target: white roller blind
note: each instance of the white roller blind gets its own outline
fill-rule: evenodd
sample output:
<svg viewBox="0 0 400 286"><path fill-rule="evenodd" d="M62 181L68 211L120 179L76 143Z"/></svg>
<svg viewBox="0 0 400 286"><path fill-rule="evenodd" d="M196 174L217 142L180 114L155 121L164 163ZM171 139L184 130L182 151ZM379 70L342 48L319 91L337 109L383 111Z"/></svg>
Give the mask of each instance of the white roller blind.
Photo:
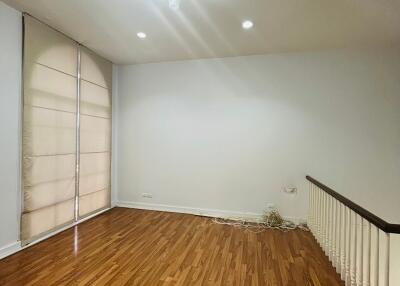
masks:
<svg viewBox="0 0 400 286"><path fill-rule="evenodd" d="M109 207L110 203L111 179L110 181L111 131L111 97L112 65L111 63L97 56L87 49L81 48L81 82L80 105L80 165L79 188L79 216L83 217L100 210Z"/></svg>
<svg viewBox="0 0 400 286"><path fill-rule="evenodd" d="M30 17L24 17L25 25L24 54L24 100L23 141L23 208L21 230L21 240L26 241L32 240L39 236L72 222L74 217L75 177L76 127L77 53L78 49L76 43L41 23Z"/></svg>
<svg viewBox="0 0 400 286"><path fill-rule="evenodd" d="M85 48L81 47L74 41L29 16L24 16L24 78L23 89L24 97L23 120L23 201L21 231L21 240L27 243L46 234L71 223L86 215L110 206L111 119L111 97L112 65ZM78 74L79 70L82 76L78 83ZM80 108L80 118L76 112ZM76 215L79 207L79 217ZM79 65L79 55L81 60Z"/></svg>

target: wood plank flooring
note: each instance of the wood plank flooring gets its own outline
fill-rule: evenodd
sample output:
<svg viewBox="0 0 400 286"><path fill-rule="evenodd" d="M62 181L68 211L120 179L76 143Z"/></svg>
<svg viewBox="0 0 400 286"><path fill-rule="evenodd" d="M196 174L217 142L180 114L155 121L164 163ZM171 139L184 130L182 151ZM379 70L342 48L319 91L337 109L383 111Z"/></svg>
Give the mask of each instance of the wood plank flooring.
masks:
<svg viewBox="0 0 400 286"><path fill-rule="evenodd" d="M284 233L276 230L268 230L261 233L256 233L228 226L213 224L210 218L181 214L119 208L115 208L101 215L0 261L0 285L58 285L156 285L259 285L303 285L344 285L310 233L298 230Z"/></svg>

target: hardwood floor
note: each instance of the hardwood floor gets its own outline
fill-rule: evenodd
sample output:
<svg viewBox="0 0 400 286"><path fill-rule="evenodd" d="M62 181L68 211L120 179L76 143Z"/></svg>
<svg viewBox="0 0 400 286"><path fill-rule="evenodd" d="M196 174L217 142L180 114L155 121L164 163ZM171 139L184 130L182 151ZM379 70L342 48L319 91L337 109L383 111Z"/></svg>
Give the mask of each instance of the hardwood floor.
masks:
<svg viewBox="0 0 400 286"><path fill-rule="evenodd" d="M257 233L222 225L213 224L210 218L180 214L119 208L115 208L99 216L0 261L0 285L146 285L283 285L344 285L310 233L298 230L284 233L276 230L268 230L261 233Z"/></svg>

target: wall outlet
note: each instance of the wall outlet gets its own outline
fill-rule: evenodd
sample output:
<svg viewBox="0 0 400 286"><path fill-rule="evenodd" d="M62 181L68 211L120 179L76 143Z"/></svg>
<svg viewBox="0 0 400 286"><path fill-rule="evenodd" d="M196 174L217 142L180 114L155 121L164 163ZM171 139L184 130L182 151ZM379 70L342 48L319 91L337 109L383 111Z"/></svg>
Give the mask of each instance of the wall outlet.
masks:
<svg viewBox="0 0 400 286"><path fill-rule="evenodd" d="M288 186L284 187L284 192L290 194L296 194L297 192L297 188L293 186Z"/></svg>
<svg viewBox="0 0 400 286"><path fill-rule="evenodd" d="M147 198L152 198L153 197L152 194L148 193L142 193L142 197Z"/></svg>

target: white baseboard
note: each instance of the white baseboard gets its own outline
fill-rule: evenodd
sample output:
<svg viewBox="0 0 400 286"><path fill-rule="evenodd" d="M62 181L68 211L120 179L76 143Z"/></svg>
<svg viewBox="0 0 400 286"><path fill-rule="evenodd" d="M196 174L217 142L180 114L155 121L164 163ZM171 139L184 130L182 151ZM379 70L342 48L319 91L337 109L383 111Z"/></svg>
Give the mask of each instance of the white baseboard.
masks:
<svg viewBox="0 0 400 286"><path fill-rule="evenodd" d="M250 221L258 222L262 220L263 214L258 213L233 211L210 209L177 206L161 204L155 204L140 202L118 201L120 202L116 202L116 206L120 207L140 209L149 210L170 212L190 214L203 216L210 217L222 218L237 219L244 219ZM302 223L307 220L303 218L287 217L283 217L297 224Z"/></svg>
<svg viewBox="0 0 400 286"><path fill-rule="evenodd" d="M4 246L0 248L0 259L4 258L17 252L21 250L22 249L20 241L17 241L10 244Z"/></svg>

